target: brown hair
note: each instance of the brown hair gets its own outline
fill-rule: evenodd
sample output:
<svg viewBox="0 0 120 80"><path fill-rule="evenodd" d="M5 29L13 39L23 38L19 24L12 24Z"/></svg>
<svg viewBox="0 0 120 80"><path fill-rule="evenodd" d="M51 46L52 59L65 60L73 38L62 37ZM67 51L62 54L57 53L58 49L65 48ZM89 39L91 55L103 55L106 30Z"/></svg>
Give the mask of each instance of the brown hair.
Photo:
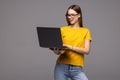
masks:
<svg viewBox="0 0 120 80"><path fill-rule="evenodd" d="M70 9L73 9L75 11L79 14L80 14L80 18L78 19L79 21L79 26L82 27L83 27L82 14L82 13L81 9L79 5L71 5L68 9L66 13L66 19L69 26L70 24L70 22L69 22L67 17L68 13L69 8Z"/></svg>

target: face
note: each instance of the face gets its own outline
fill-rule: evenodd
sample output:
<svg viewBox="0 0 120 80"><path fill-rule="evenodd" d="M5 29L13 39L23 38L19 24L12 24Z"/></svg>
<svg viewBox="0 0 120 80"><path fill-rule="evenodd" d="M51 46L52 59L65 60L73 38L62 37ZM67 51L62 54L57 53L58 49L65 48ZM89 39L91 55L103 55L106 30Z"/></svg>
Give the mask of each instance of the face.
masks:
<svg viewBox="0 0 120 80"><path fill-rule="evenodd" d="M68 21L69 21L71 25L75 25L73 24L79 23L78 18L80 18L80 14L78 14L75 10L71 9L69 9L67 15Z"/></svg>

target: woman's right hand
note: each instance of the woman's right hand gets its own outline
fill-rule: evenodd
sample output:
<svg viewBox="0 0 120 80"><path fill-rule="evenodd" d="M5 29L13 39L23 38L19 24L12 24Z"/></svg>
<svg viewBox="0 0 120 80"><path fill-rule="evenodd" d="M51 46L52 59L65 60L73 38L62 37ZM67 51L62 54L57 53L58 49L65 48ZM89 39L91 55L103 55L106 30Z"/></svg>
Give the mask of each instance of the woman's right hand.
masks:
<svg viewBox="0 0 120 80"><path fill-rule="evenodd" d="M48 48L51 50L56 54L59 55L60 54L60 50L56 48Z"/></svg>

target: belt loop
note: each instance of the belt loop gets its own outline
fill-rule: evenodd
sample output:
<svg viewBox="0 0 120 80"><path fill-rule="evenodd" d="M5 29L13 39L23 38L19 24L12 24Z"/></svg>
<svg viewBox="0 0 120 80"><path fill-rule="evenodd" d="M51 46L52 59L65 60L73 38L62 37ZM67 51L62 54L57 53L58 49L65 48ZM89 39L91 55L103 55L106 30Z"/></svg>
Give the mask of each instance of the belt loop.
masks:
<svg viewBox="0 0 120 80"><path fill-rule="evenodd" d="M70 69L70 64L68 64L68 72Z"/></svg>

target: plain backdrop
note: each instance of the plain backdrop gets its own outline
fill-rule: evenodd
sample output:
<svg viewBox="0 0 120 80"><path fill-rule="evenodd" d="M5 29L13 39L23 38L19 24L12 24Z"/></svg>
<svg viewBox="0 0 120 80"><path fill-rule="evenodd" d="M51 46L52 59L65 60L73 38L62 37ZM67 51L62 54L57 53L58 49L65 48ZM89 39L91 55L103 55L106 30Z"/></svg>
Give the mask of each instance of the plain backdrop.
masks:
<svg viewBox="0 0 120 80"><path fill-rule="evenodd" d="M46 48L43 48L39 47L38 39L36 29L37 26L60 27L66 25L65 14L68 7L73 4L79 4L82 9L84 26L90 29L93 40L92 41L90 54L85 56L85 65L84 70L90 80L116 80L120 79L120 50L120 31L119 33L120 27L120 1L118 0L0 0L0 80L53 80L53 74L54 66L56 62L58 55L53 54L53 52Z"/></svg>

